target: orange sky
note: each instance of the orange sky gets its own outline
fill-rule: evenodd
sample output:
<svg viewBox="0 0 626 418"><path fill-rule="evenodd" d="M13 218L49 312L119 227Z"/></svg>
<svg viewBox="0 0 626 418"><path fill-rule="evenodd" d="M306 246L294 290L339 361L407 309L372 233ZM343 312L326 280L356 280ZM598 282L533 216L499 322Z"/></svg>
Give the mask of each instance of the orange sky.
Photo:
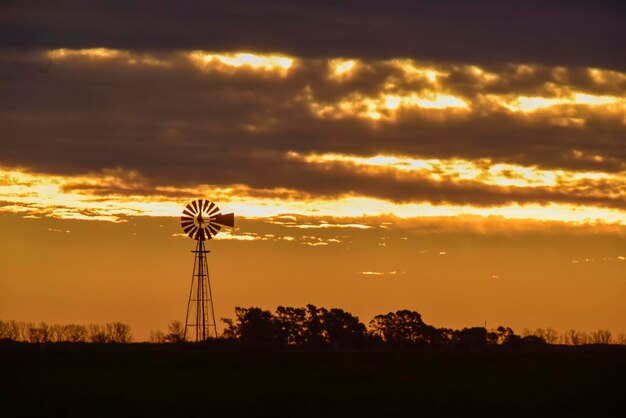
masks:
<svg viewBox="0 0 626 418"><path fill-rule="evenodd" d="M623 333L626 249L622 230L609 227L572 227L562 224L512 223L499 219L407 221L391 217L372 217L337 221L350 227L331 226L335 220L326 219L328 227L303 229L290 226L320 225L320 219L294 218L239 220L235 236L251 237L245 240L221 239L211 240L209 261L218 317L233 317L233 306L259 306L273 310L277 305L303 305L307 303L346 308L367 322L376 314L402 308L419 310L428 322L441 326L454 327L507 324L520 332L525 328L550 327L561 330L606 328ZM54 323L124 321L132 325L136 338L147 338L151 329L163 329L168 322L183 318L191 272L194 241L180 236L177 218L136 218L124 223L49 219L29 219L4 213L0 238L4 259L1 265L1 317Z"/></svg>
<svg viewBox="0 0 626 418"><path fill-rule="evenodd" d="M612 42L622 23L573 6L560 32L543 33L542 15L519 7L515 18L499 8L464 8L452 1L445 11L454 29L442 34L426 17L438 15L439 4L426 10L369 15L367 2L347 20L323 21L334 29L315 35L306 25L321 15L316 5L282 10L302 24L285 35L271 10L262 5L246 5L265 19L255 19L248 37L233 28L251 23L216 6L212 33L188 15L186 19L154 7L130 24L109 8L60 15L42 3L29 8L3 5L0 21L13 20L0 47L0 127L0 248L0 319L56 323L122 321L131 325L138 340L184 316L191 273L193 241L182 236L178 219L185 204L196 198L210 199L236 216L236 227L210 242L210 269L218 317L233 317L234 306L316 305L345 308L366 322L379 313L405 308L419 311L428 323L449 327L509 325L517 330L541 328L626 331L626 68ZM573 52L568 35L582 16L595 34ZM156 33L149 28L167 20L169 27L194 27L196 39L178 38L180 31ZM538 30L503 32L493 19L512 28L528 23ZM464 25L470 16L482 25L468 32ZM369 27L390 35L371 40ZM70 18L75 35L57 30L68 25ZM104 22L119 22L113 34ZM30 32L36 25L45 38Z"/></svg>

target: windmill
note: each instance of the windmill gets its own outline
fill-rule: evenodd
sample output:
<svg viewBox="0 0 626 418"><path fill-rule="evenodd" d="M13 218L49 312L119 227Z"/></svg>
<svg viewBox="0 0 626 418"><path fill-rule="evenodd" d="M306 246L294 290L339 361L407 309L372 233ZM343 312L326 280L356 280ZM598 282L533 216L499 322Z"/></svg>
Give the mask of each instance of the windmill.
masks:
<svg viewBox="0 0 626 418"><path fill-rule="evenodd" d="M185 323L185 339L189 338L196 342L203 341L210 337L212 326L214 333L217 338L217 325L215 319L212 293L210 285L207 256L210 251L206 250L205 241L210 239L218 233L223 226L234 227L234 213L221 214L219 208L211 201L204 199L199 199L188 204L183 211L181 218L181 225L185 234L197 241L196 248L193 252L195 256L191 287L190 290Z"/></svg>

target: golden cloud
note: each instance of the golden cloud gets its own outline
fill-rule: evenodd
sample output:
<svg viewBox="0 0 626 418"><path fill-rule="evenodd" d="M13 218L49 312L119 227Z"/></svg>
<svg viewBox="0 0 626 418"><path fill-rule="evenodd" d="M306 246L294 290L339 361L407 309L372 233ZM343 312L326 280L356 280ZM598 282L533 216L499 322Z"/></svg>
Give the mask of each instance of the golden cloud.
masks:
<svg viewBox="0 0 626 418"><path fill-rule="evenodd" d="M287 172L305 167L307 174L331 173L322 180L331 183L333 174L343 175L346 185L340 189L306 187L297 182L256 186L245 184L249 173L218 185L197 183L182 187L171 184L155 184L140 172L121 168L70 176L50 176L17 169L3 169L0 174L0 189L4 201L2 210L34 215L118 221L130 216L178 216L180 204L200 194L225 203L243 216L266 217L289 213L318 217L324 214L340 217L394 215L402 217L502 216L511 219L553 220L576 223L624 223L624 212L616 202L626 201L626 177L622 160L610 153L612 145L595 149L568 138L552 149L562 150L560 165L570 167L595 167L613 172L555 169L506 162L531 160L536 154L519 158L509 150L491 158L421 158L417 155L365 154L375 152L375 146L403 149L405 153L418 152L397 142L390 147L384 143L385 134L394 135L395 123L431 118L447 122L454 118L464 121L493 114L504 120L499 127L512 123L527 126L556 125L578 133L597 120L626 121L626 74L595 68L582 69L513 64L490 68L452 63L421 62L407 59L369 60L354 58L315 59L251 52L182 51L154 53L98 48L86 49L55 49L27 57L37 62L42 58L58 63L62 69L76 64L80 70L107 65L147 68L157 78L164 74L176 77L178 69L200 81L216 75L223 86L231 79L240 82L251 76L262 86L260 103L249 104L252 116L243 121L239 119L239 91L223 93L236 105L227 115L233 119L212 121L213 132L193 127L193 137L178 135L186 121L177 119L164 124L155 134L168 147L201 145L194 138L221 133L240 135L240 144L257 142L241 139L241 132L257 135L277 134L277 149L267 151L276 157L273 163L290 162ZM354 146L353 154L326 151L333 148L331 140L318 147L311 140L300 149L321 149L318 153L303 151L284 154L285 132L300 131L290 121L279 120L286 110L295 108L309 123L322 124L318 119L330 119L316 135L331 136L346 133L329 129L338 125L362 128L373 148ZM447 185L468 195L477 190L513 197L497 200L485 199L481 206L472 199L449 202ZM6 112L14 133L23 132L26 125L15 121L32 121L42 117L25 103L19 111ZM401 185L412 194L405 197L373 192L366 186L369 179L379 180L379 189ZM411 187L417 184L434 185L435 191L416 198ZM256 84L246 82L245 97L257 97ZM71 116L79 106L72 102L62 112ZM55 113L56 106L45 110L44 119ZM350 125L333 121L351 118ZM98 162L100 167L109 165L112 160ZM331 228L311 223L311 228ZM177 177L178 184L191 184ZM432 193L444 196L434 201ZM61 130L71 124L60 123Z"/></svg>
<svg viewBox="0 0 626 418"><path fill-rule="evenodd" d="M294 58L282 55L261 54L257 54L246 52L239 52L227 54L215 54L202 51L194 51L187 54L187 57L195 64L204 69L210 68L217 69L248 69L264 71L274 71L283 74L287 73L295 62Z"/></svg>
<svg viewBox="0 0 626 418"><path fill-rule="evenodd" d="M258 218L278 217L284 214L317 218L331 216L336 219L347 218L347 223L319 223L314 228L367 228L367 223L354 223L353 218L364 217L393 216L400 218L460 218L470 215L486 218L495 217L512 220L554 221L580 225L591 224L626 225L626 211L616 209L570 204L524 204L514 203L501 206L483 207L464 205L421 203L397 203L381 199L363 196L347 195L331 198L302 197L301 193L294 191L293 196L298 199L285 198L285 189L277 190L275 196L271 196L271 190L265 190L260 198L254 189L245 186L219 187L211 185L203 185L190 189L180 189L178 194L171 193L174 188L169 186L168 193L159 192L164 188L155 188L132 194L115 193L105 194L92 194L76 188L76 184L83 182L93 186L99 183L126 182L122 177L113 181L114 172L123 177L129 175L121 170L109 171L101 175L61 176L38 174L16 169L1 169L0 195L4 196L0 211L19 213L26 216L31 215L70 219L100 220L118 222L134 216L161 216L178 217L184 204L189 200L201 196L218 201L223 210L232 211L243 217Z"/></svg>
<svg viewBox="0 0 626 418"><path fill-rule="evenodd" d="M184 51L159 54L102 48L85 49L54 49L46 52L46 57L53 61L81 60L94 65L104 61L112 61L127 65L159 66L170 70L187 63L202 71L216 71L233 75L242 70L264 74L277 74L284 78L299 75L299 68L304 71L322 62L326 72L325 80L343 85L343 94L330 100L320 97L315 83L304 86L296 98L308 105L312 113L322 119L355 118L378 121L393 121L403 112L428 112L433 117L453 117L459 114L492 112L496 110L522 114L531 114L548 111L553 125L575 127L584 125L588 113L594 111L622 116L626 125L626 75L615 71L592 68L584 70L584 82L577 82L582 76L573 69L522 64L510 64L498 72L490 71L475 65L443 64L406 59L368 61L352 58L335 58L325 60L298 58L282 54L267 54L237 51L226 53L216 53L208 51ZM370 88L364 90L360 87L370 76L381 82L375 91ZM348 82L357 77L361 77L360 82L353 86ZM536 94L521 93L524 88Z"/></svg>
<svg viewBox="0 0 626 418"><path fill-rule="evenodd" d="M54 61L72 60L103 61L118 61L130 65L166 66L170 66L169 62L158 58L154 55L147 53L140 53L123 50L118 50L105 48L71 49L64 48L47 51L46 57Z"/></svg>
<svg viewBox="0 0 626 418"><path fill-rule="evenodd" d="M289 152L286 157L312 164L340 164L350 166L357 170L362 170L370 172L395 172L398 176L411 175L437 182L455 182L472 181L491 186L530 188L548 188L552 187L571 188L584 185L588 189L594 189L601 194L607 184L612 184L612 190L620 191L618 196L626 198L626 173L583 172L562 170L549 170L513 164L495 163L487 159L474 160L452 159L418 159L407 156L381 155L366 157L333 153L323 154L302 154L295 152Z"/></svg>

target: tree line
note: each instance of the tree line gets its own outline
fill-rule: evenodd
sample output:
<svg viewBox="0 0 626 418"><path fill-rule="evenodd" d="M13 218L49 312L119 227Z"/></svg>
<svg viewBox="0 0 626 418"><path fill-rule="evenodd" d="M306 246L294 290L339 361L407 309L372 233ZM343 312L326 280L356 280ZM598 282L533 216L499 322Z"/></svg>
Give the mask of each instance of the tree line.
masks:
<svg viewBox="0 0 626 418"><path fill-rule="evenodd" d="M49 325L44 322L37 324L29 322L4 321L0 320L0 340L7 340L20 342L39 343L78 342L103 343L129 343L133 341L130 326L120 322L107 323L103 325L97 324L79 325L81 324L71 324L61 325L57 324Z"/></svg>
<svg viewBox="0 0 626 418"><path fill-rule="evenodd" d="M252 346L355 349L384 347L393 348L427 348L442 349L446 347L477 350L498 346L507 348L540 347L552 344L577 345L596 344L626 344L626 336L622 334L615 339L609 330L600 330L590 333L574 330L560 334L552 328L526 330L519 336L509 327L502 326L489 330L484 327L472 327L460 329L441 328L425 323L418 312L409 310L401 310L375 316L367 326L355 316L341 309L327 309L309 305L299 308L279 306L273 313L256 307L246 308L235 308L235 319L222 319L226 326L222 337L238 341L243 345Z"/></svg>
<svg viewBox="0 0 626 418"><path fill-rule="evenodd" d="M337 308L325 309L310 304L304 307L288 307L280 306L273 312L256 307L245 308L235 307L235 319L222 319L225 325L220 341L245 347L335 349L395 348L399 349L422 348L442 349L449 348L480 350L492 347L515 348L539 348L551 345L626 344L626 337L623 333L615 338L608 329L588 333L571 329L562 334L551 328L526 329L519 336L511 328L502 326L489 330L484 327L472 327L460 329L442 328L427 324L417 311L403 310L377 315L366 325L349 312ZM31 322L0 321L0 340L33 343L81 342L100 343L129 343L133 341L130 326L120 322L83 325L75 324L61 325L35 324ZM172 321L165 332L157 330L151 332L150 339L151 343L181 343L185 341L185 326L179 321Z"/></svg>

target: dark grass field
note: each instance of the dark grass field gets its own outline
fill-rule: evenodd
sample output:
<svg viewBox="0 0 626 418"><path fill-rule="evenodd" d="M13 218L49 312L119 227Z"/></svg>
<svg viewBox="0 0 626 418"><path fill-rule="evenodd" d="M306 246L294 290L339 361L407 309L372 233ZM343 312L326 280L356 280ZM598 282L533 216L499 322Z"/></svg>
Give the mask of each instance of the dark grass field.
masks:
<svg viewBox="0 0 626 418"><path fill-rule="evenodd" d="M38 346L11 344L0 347L0 417L56 416L61 417L450 417L481 416L508 417L552 416L585 417L626 417L626 350L556 351L528 353L392 352L314 352L212 351L189 347L173 347L138 344L108 346L86 345L58 345Z"/></svg>

